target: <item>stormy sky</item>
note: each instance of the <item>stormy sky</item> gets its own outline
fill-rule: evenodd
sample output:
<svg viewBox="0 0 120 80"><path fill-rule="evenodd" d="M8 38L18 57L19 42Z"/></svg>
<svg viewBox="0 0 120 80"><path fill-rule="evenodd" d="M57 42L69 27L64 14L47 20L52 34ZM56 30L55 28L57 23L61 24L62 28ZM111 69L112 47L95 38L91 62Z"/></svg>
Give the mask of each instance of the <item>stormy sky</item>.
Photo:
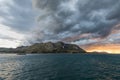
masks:
<svg viewBox="0 0 120 80"><path fill-rule="evenodd" d="M74 43L79 45L82 46L86 45L103 44L120 44L120 22L119 24L120 18L120 0L0 0L0 46L3 47L14 47L25 44L23 45L32 44L37 42L58 41L62 41L70 43Z"/></svg>

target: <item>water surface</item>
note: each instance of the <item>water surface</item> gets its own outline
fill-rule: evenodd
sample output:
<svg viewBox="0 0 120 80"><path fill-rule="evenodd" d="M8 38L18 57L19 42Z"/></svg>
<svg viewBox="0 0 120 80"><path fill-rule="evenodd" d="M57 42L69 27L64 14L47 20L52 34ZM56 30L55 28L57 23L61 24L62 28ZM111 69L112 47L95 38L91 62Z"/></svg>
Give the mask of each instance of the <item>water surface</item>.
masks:
<svg viewBox="0 0 120 80"><path fill-rule="evenodd" d="M120 80L120 55L115 55L103 54L99 55L93 54L43 54L25 55L6 54L0 54L0 80Z"/></svg>

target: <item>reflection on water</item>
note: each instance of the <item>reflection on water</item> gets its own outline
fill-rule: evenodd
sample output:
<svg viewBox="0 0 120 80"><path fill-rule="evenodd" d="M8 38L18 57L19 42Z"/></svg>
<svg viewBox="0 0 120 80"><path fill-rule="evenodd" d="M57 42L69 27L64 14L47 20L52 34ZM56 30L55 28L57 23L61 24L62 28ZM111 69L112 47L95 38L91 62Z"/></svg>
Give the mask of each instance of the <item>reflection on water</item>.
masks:
<svg viewBox="0 0 120 80"><path fill-rule="evenodd" d="M28 55L2 55L1 53L0 58L0 80L120 80L120 55L105 55L85 54L52 54Z"/></svg>
<svg viewBox="0 0 120 80"><path fill-rule="evenodd" d="M20 69L22 69L22 65L21 67L22 63L22 62L16 59L14 59L18 57L14 54L10 55L12 54L6 54L8 55L3 54L1 55L0 56L0 78L1 76L0 80L13 80L14 79L14 75L16 75L17 71Z"/></svg>

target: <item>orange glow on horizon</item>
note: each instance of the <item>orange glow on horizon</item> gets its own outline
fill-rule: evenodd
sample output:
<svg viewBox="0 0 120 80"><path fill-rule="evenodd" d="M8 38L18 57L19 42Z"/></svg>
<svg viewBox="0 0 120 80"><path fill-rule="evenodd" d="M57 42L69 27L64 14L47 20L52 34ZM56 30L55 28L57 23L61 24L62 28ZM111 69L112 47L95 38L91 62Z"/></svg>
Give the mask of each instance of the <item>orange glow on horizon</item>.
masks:
<svg viewBox="0 0 120 80"><path fill-rule="evenodd" d="M84 48L87 52L105 52L115 54L120 54L120 45L118 44L119 45L115 44L108 44L104 45L94 45L88 46Z"/></svg>

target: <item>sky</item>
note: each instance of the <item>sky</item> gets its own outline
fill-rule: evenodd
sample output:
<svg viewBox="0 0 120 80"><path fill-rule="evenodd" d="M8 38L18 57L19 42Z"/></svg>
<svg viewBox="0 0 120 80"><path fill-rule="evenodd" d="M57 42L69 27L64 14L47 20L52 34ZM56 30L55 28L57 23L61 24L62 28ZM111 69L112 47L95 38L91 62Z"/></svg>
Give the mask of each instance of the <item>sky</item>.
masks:
<svg viewBox="0 0 120 80"><path fill-rule="evenodd" d="M115 53L119 53L120 45L120 0L69 0L0 0L0 47L6 47L10 48L10 47L14 48L21 45L28 45L40 42L46 42L50 41L54 42L59 41L76 44L88 51L103 51Z"/></svg>

